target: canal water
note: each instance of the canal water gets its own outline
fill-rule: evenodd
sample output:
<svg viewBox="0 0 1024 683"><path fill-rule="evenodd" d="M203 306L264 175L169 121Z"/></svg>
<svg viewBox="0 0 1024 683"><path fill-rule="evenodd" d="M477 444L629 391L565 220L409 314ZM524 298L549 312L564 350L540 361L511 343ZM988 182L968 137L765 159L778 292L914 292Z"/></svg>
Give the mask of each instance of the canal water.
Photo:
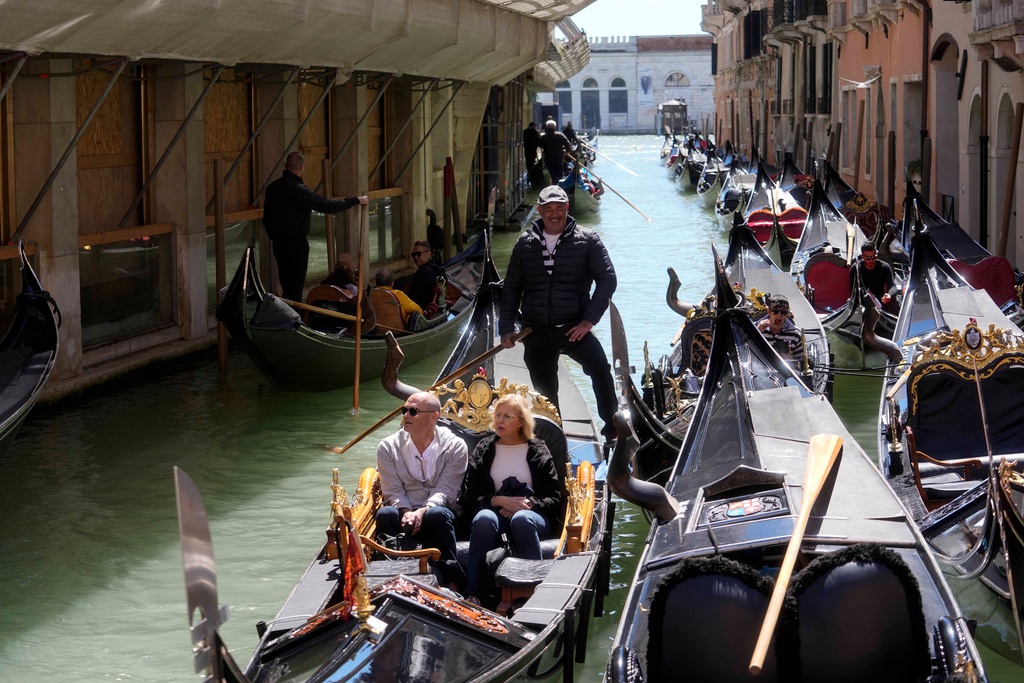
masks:
<svg viewBox="0 0 1024 683"><path fill-rule="evenodd" d="M212 527L220 601L232 607L222 635L243 664L257 641L255 622L273 618L320 543L328 517L332 468L339 468L342 482L354 483L363 468L374 464L376 443L398 426L390 425L339 457L329 447L345 444L395 407L396 402L373 382L361 386L359 415L352 415L352 390L315 394L283 393L271 387L239 349L231 350L227 375L222 378L212 355L157 368L54 409L36 410L0 464L0 681L156 682L194 683L175 509L171 466L179 465L193 477L204 496ZM599 215L581 217L580 222L602 234L620 278L615 298L628 331L631 363L640 368L645 342L653 359L666 352L682 320L665 305L668 266L674 267L682 281L680 299L699 302L712 284L712 243L723 249L728 238L692 190L679 191L659 162L660 136L601 137L596 169L608 186ZM576 681L600 682L622 605L649 527L639 510L619 500L613 548L612 590L604 617L592 621L586 664L577 666ZM854 436L873 453L880 382L877 378L838 377L835 403ZM405 382L429 385L446 357L444 353L403 371ZM1011 681L1019 672L994 655L985 658L993 681ZM494 239L497 264L503 269L516 234L499 232ZM610 351L607 317L595 330ZM571 369L590 397L589 383L577 367Z"/></svg>

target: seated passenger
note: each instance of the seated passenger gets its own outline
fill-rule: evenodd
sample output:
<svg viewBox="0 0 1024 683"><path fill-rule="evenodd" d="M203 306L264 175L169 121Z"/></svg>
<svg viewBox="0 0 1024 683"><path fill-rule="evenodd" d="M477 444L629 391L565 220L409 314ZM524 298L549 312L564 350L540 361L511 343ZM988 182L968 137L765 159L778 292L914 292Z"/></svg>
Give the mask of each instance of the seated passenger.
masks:
<svg viewBox="0 0 1024 683"><path fill-rule="evenodd" d="M894 295L898 290L894 283L894 277L892 267L887 263L878 259L875 245L869 242L861 244L861 253L859 259L850 267L850 286L853 291L858 273L862 284L882 303L882 309L895 315L899 313L900 306Z"/></svg>
<svg viewBox="0 0 1024 683"><path fill-rule="evenodd" d="M354 297L358 294L358 289L356 272L357 267L351 254L343 253L337 254L335 269L319 284L337 286L349 294Z"/></svg>
<svg viewBox="0 0 1024 683"><path fill-rule="evenodd" d="M394 276L389 269L381 268L375 275L375 283L378 288L385 289L394 293L401 307L403 326L407 327L409 323L410 318L413 313L423 314L422 308L409 298L404 292L393 288L394 280Z"/></svg>
<svg viewBox="0 0 1024 683"><path fill-rule="evenodd" d="M469 465L462 499L465 511L472 519L465 594L468 601L480 604L480 596L485 589L487 553L498 546L499 535L508 533L514 557L542 560L541 539L561 530L565 501L565 492L550 451L544 441L534 438L534 418L523 396L509 394L498 399L494 405L493 424L494 434L483 438L474 450Z"/></svg>
<svg viewBox="0 0 1024 683"><path fill-rule="evenodd" d="M416 241L411 256L418 269L413 275L408 287L408 297L423 309L427 309L429 305L434 304L438 278L445 279L445 274L443 270L432 258L432 249L430 243L425 241Z"/></svg>
<svg viewBox="0 0 1024 683"><path fill-rule="evenodd" d="M802 332L789 317L790 307L788 299L778 294L770 299L768 317L759 321L757 328L781 356L799 367L803 362L805 351Z"/></svg>
<svg viewBox="0 0 1024 683"><path fill-rule="evenodd" d="M455 514L451 508L456 502L467 467L467 447L463 440L446 428L437 426L441 406L436 396L427 392L417 392L407 399L402 409L402 429L381 441L377 454L377 464L384 504L376 516L377 541L383 545L394 546L404 550L414 549L418 543L423 548L437 548L442 552L439 567L446 584L458 580L459 571L456 553Z"/></svg>

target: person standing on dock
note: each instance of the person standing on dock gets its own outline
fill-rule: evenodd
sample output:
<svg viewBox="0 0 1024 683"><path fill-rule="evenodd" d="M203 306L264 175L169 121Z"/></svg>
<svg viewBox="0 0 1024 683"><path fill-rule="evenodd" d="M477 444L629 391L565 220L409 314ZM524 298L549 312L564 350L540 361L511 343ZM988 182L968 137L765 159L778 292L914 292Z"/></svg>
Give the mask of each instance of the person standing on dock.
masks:
<svg viewBox="0 0 1024 683"><path fill-rule="evenodd" d="M302 301L308 264L309 248L308 238L313 210L327 214L338 213L358 204L368 205L368 197L362 196L337 200L327 199L315 193L303 183L304 156L295 150L288 155L282 176L268 186L264 202L263 224L271 241L283 298L295 301Z"/></svg>
<svg viewBox="0 0 1024 683"><path fill-rule="evenodd" d="M499 322L501 341L505 348L512 348L515 321L521 308L523 326L533 330L524 340L524 358L534 388L558 407L558 362L563 353L581 364L585 373L591 378L600 416L604 423L602 433L609 441L615 437L612 419L617 407L614 383L606 353L592 330L607 309L617 286L616 274L608 253L599 236L592 230L580 227L568 213L568 198L563 188L553 185L541 190L538 201L538 212L541 217L522 233L513 248L504 280Z"/></svg>
<svg viewBox="0 0 1024 683"><path fill-rule="evenodd" d="M550 120L545 124L546 132L541 136L540 144L543 151L544 161L549 172L551 183L556 184L565 175L564 168L564 154L571 152L571 146L565 135L558 131L556 121Z"/></svg>

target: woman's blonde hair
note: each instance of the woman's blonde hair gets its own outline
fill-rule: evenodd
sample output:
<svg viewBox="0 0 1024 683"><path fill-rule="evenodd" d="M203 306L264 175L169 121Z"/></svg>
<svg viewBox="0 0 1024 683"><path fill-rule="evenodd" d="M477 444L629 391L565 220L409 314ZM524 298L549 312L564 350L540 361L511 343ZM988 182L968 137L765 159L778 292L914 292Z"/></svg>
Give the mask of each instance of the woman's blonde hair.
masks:
<svg viewBox="0 0 1024 683"><path fill-rule="evenodd" d="M520 430L524 438L527 440L534 438L534 417L525 398L517 394L506 394L496 400L493 407L496 412L500 406L507 405L513 406L516 410L521 421Z"/></svg>

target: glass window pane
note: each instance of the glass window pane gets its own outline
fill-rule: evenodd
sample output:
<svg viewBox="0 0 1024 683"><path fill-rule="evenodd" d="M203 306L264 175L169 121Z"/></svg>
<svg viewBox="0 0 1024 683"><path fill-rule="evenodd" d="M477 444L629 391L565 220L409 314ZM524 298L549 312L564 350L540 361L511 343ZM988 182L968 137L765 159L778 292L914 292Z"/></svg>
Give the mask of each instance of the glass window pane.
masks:
<svg viewBox="0 0 1024 683"><path fill-rule="evenodd" d="M80 248L80 269L82 342L85 347L159 328L174 323L174 275L172 267L173 237L167 234Z"/></svg>

